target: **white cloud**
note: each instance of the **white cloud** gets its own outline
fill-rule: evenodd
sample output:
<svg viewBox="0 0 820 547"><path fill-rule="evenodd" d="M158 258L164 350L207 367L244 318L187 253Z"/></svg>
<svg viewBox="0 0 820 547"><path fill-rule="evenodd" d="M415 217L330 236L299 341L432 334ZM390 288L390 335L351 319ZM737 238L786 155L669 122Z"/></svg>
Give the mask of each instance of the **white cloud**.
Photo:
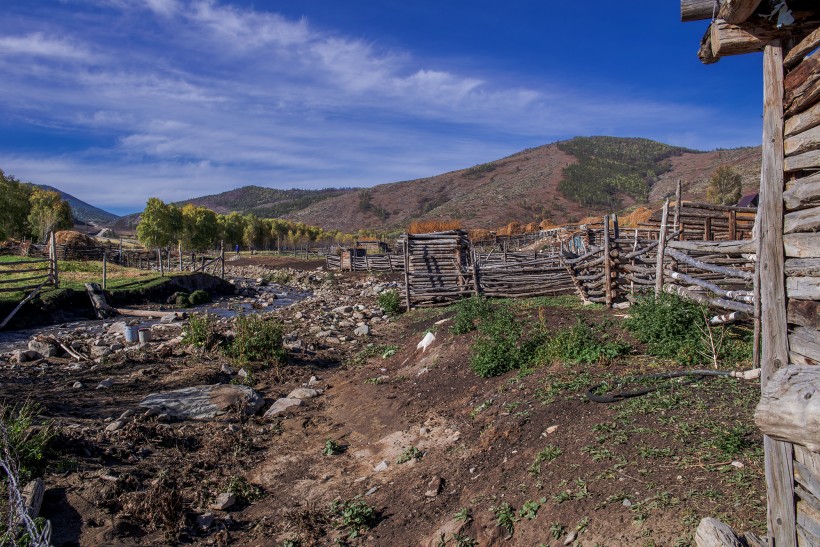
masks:
<svg viewBox="0 0 820 547"><path fill-rule="evenodd" d="M94 57L87 49L70 41L45 37L41 32L35 32L24 36L10 36L0 37L0 54L11 56L28 56L70 60L89 61Z"/></svg>

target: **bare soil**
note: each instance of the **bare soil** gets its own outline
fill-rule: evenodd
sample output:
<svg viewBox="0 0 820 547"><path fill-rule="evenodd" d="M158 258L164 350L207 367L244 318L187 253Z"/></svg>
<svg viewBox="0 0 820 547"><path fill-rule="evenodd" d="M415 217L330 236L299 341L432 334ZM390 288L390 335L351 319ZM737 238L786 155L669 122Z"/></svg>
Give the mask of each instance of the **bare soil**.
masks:
<svg viewBox="0 0 820 547"><path fill-rule="evenodd" d="M316 345L317 350L293 355L283 368L253 367L253 388L271 402L315 377L322 394L278 418L245 417L239 412L211 421L160 421L138 410L138 403L148 393L233 379L219 370L228 359L219 354L189 353L181 348L159 354L148 352L92 367L54 358L34 366L3 366L0 399L9 404L28 398L39 402L56 429L42 515L53 522L53 545L331 545L335 542L371 545L470 545L468 537L483 545L562 545L572 531L574 545L689 545L700 518L715 515L739 530L760 532L766 527L761 439L750 421L760 384L726 379L704 381L613 404L593 404L582 395L590 385L617 376L665 370L673 366L636 353L611 363L570 366L558 363L523 374L515 372L485 380L470 371L469 358L475 334L452 335L448 328L453 309L415 310L373 329L369 342L335 347ZM578 316L589 322L612 320L611 333L621 333L620 318L605 310L573 309L532 300L519 305L520 320L543 321L548 329L572 325ZM355 539L330 508L333 500L361 500L374 509L374 517ZM309 340L308 325L294 318L302 303L278 312L287 326ZM238 503L226 511L208 509L218 493L237 492ZM127 410L138 411L123 429L109 433L105 427ZM435 331L436 341L424 351L415 347L428 330ZM498 525L507 503L515 515L510 529ZM197 525L197 518L210 512L216 519L207 529ZM344 449L334 456L322 453L329 439ZM421 458L397 463L414 446ZM93 389L105 377L115 382L110 389ZM361 276L349 276L338 283L357 283ZM376 298L361 297L360 301L372 306Z"/></svg>

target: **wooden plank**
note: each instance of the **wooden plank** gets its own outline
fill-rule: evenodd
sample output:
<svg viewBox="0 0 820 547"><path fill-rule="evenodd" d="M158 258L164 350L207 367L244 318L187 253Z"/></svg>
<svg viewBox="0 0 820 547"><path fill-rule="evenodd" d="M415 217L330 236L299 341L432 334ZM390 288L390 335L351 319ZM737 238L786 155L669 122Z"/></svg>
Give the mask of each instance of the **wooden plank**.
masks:
<svg viewBox="0 0 820 547"><path fill-rule="evenodd" d="M688 22L700 20L712 19L716 12L714 0L681 0L680 5L681 22Z"/></svg>
<svg viewBox="0 0 820 547"><path fill-rule="evenodd" d="M796 135L814 127L820 125L820 102L804 111L793 115L785 120L784 132L786 137L790 137Z"/></svg>
<svg viewBox="0 0 820 547"><path fill-rule="evenodd" d="M726 21L731 24L738 25L745 22L757 9L762 0L723 0L717 15L718 18Z"/></svg>
<svg viewBox="0 0 820 547"><path fill-rule="evenodd" d="M820 96L820 57L815 55L802 61L799 66L789 73L784 82L785 89L784 100L784 106L785 114L790 116L815 105Z"/></svg>
<svg viewBox="0 0 820 547"><path fill-rule="evenodd" d="M799 502L797 505L797 522L800 526L802 528L812 536L813 542L820 537L820 513L815 510L809 505L804 502ZM813 543L813 545L818 545L817 543Z"/></svg>
<svg viewBox="0 0 820 547"><path fill-rule="evenodd" d="M783 241L786 256L793 258L816 258L820 257L820 234L814 233L792 233L784 236Z"/></svg>
<svg viewBox="0 0 820 547"><path fill-rule="evenodd" d="M804 300L820 300L820 277L791 277L786 279L786 294L789 299Z"/></svg>
<svg viewBox="0 0 820 547"><path fill-rule="evenodd" d="M784 218L784 233L817 232L820 228L820 206L812 208L796 211L786 214Z"/></svg>
<svg viewBox="0 0 820 547"><path fill-rule="evenodd" d="M788 304L787 313L787 319L790 324L802 326L815 329L820 329L820 302L809 300L790 300Z"/></svg>
<svg viewBox="0 0 820 547"><path fill-rule="evenodd" d="M820 450L820 367L800 365L793 365L779 369L762 389L761 397L754 414L754 421L763 433L771 438L804 446L813 451Z"/></svg>
<svg viewBox="0 0 820 547"><path fill-rule="evenodd" d="M740 539L731 527L712 517L708 517L701 520L695 532L694 540L697 547L743 547L744 543Z"/></svg>
<svg viewBox="0 0 820 547"><path fill-rule="evenodd" d="M784 143L784 153L787 157L799 154L820 148L820 127L814 127L786 139Z"/></svg>
<svg viewBox="0 0 820 547"><path fill-rule="evenodd" d="M656 267L655 272L656 276L655 293L655 298L658 299L663 288L663 276L666 242L669 202L668 198L664 203L661 220L661 229L659 235L659 241L658 250L656 258Z"/></svg>
<svg viewBox="0 0 820 547"><path fill-rule="evenodd" d="M783 64L786 69L790 69L800 63L806 55L810 53L820 45L820 28L817 28L807 36L799 43L791 49L785 57Z"/></svg>
<svg viewBox="0 0 820 547"><path fill-rule="evenodd" d="M802 355L805 359L800 362L820 363L820 338L817 329L799 326L793 328L789 336L790 351L794 354Z"/></svg>
<svg viewBox="0 0 820 547"><path fill-rule="evenodd" d="M810 169L820 169L820 150L814 150L786 158L784 166L784 170L787 172Z"/></svg>
<svg viewBox="0 0 820 547"><path fill-rule="evenodd" d="M788 189L783 193L784 204L787 210L796 210L816 205L820 205L820 172L812 175L791 181L788 185Z"/></svg>
<svg viewBox="0 0 820 547"><path fill-rule="evenodd" d="M743 240L739 241L668 241L668 247L671 248L686 251L715 253L716 254L743 254L754 253L756 250L756 243L751 240ZM782 202L780 195L778 195L778 200Z"/></svg>

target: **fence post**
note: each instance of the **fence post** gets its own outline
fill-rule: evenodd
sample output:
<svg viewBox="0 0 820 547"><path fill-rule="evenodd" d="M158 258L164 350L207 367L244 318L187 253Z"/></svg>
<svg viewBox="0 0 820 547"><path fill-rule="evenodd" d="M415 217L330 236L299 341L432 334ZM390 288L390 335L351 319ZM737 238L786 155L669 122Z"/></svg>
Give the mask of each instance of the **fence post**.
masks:
<svg viewBox="0 0 820 547"><path fill-rule="evenodd" d="M409 277L409 246L410 238L409 234L405 233L404 236L404 266L405 292L406 307L409 312L411 308L411 301ZM351 260L352 263L352 257Z"/></svg>
<svg viewBox="0 0 820 547"><path fill-rule="evenodd" d="M123 241L121 236L119 242L119 255L118 253L119 264L122 265L123 263L123 254L122 245Z"/></svg>
<svg viewBox="0 0 820 547"><path fill-rule="evenodd" d="M225 260L224 245L224 241L223 239L220 243L220 259L221 269L220 276L223 280L225 276Z"/></svg>
<svg viewBox="0 0 820 547"><path fill-rule="evenodd" d="M49 236L50 242L50 251L52 262L52 268L53 284L55 288L59 288L58 256L56 244L56 238L54 232L52 231Z"/></svg>
<svg viewBox="0 0 820 547"><path fill-rule="evenodd" d="M682 204L681 203L682 195L682 190L681 179L678 179L676 187L675 208L673 224L672 230L673 232L678 230L678 224L679 222Z"/></svg>
<svg viewBox="0 0 820 547"><path fill-rule="evenodd" d="M662 291L664 278L663 270L663 266L666 243L666 226L668 218L669 200L667 199L664 204L662 214L659 236L659 243L657 252L656 269L656 274L655 297L657 299Z"/></svg>
<svg viewBox="0 0 820 547"><path fill-rule="evenodd" d="M161 276L162 277L164 277L164 272L162 258L161 254L161 250L158 246L157 251L157 255L159 264L159 268Z"/></svg>
<svg viewBox="0 0 820 547"><path fill-rule="evenodd" d="M104 249L103 254L103 273L102 286L103 290L107 290L107 253Z"/></svg>
<svg viewBox="0 0 820 547"><path fill-rule="evenodd" d="M603 239L603 254L604 276L605 304L609 309L612 305L611 268L610 245L610 227L609 225L610 219L609 215L605 215L603 219L604 228Z"/></svg>

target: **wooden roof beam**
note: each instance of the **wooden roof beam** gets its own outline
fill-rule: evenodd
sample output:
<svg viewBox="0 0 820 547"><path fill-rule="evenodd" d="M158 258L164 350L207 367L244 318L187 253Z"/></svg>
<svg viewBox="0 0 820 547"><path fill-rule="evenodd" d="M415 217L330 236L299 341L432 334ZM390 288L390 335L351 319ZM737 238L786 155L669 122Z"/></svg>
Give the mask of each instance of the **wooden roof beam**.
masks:
<svg viewBox="0 0 820 547"><path fill-rule="evenodd" d="M699 56L703 62L707 64L715 62L722 57L762 51L765 45L774 40L789 37L800 40L817 27L818 23L817 17L805 20L800 23L779 29L773 23L762 20L758 23L747 22L739 25L735 25L721 19L713 21L702 41Z"/></svg>
<svg viewBox="0 0 820 547"><path fill-rule="evenodd" d="M715 18L719 18L733 24L739 24L748 20L757 10L761 3L761 0L681 0L681 21L686 22L700 20L705 20Z"/></svg>

